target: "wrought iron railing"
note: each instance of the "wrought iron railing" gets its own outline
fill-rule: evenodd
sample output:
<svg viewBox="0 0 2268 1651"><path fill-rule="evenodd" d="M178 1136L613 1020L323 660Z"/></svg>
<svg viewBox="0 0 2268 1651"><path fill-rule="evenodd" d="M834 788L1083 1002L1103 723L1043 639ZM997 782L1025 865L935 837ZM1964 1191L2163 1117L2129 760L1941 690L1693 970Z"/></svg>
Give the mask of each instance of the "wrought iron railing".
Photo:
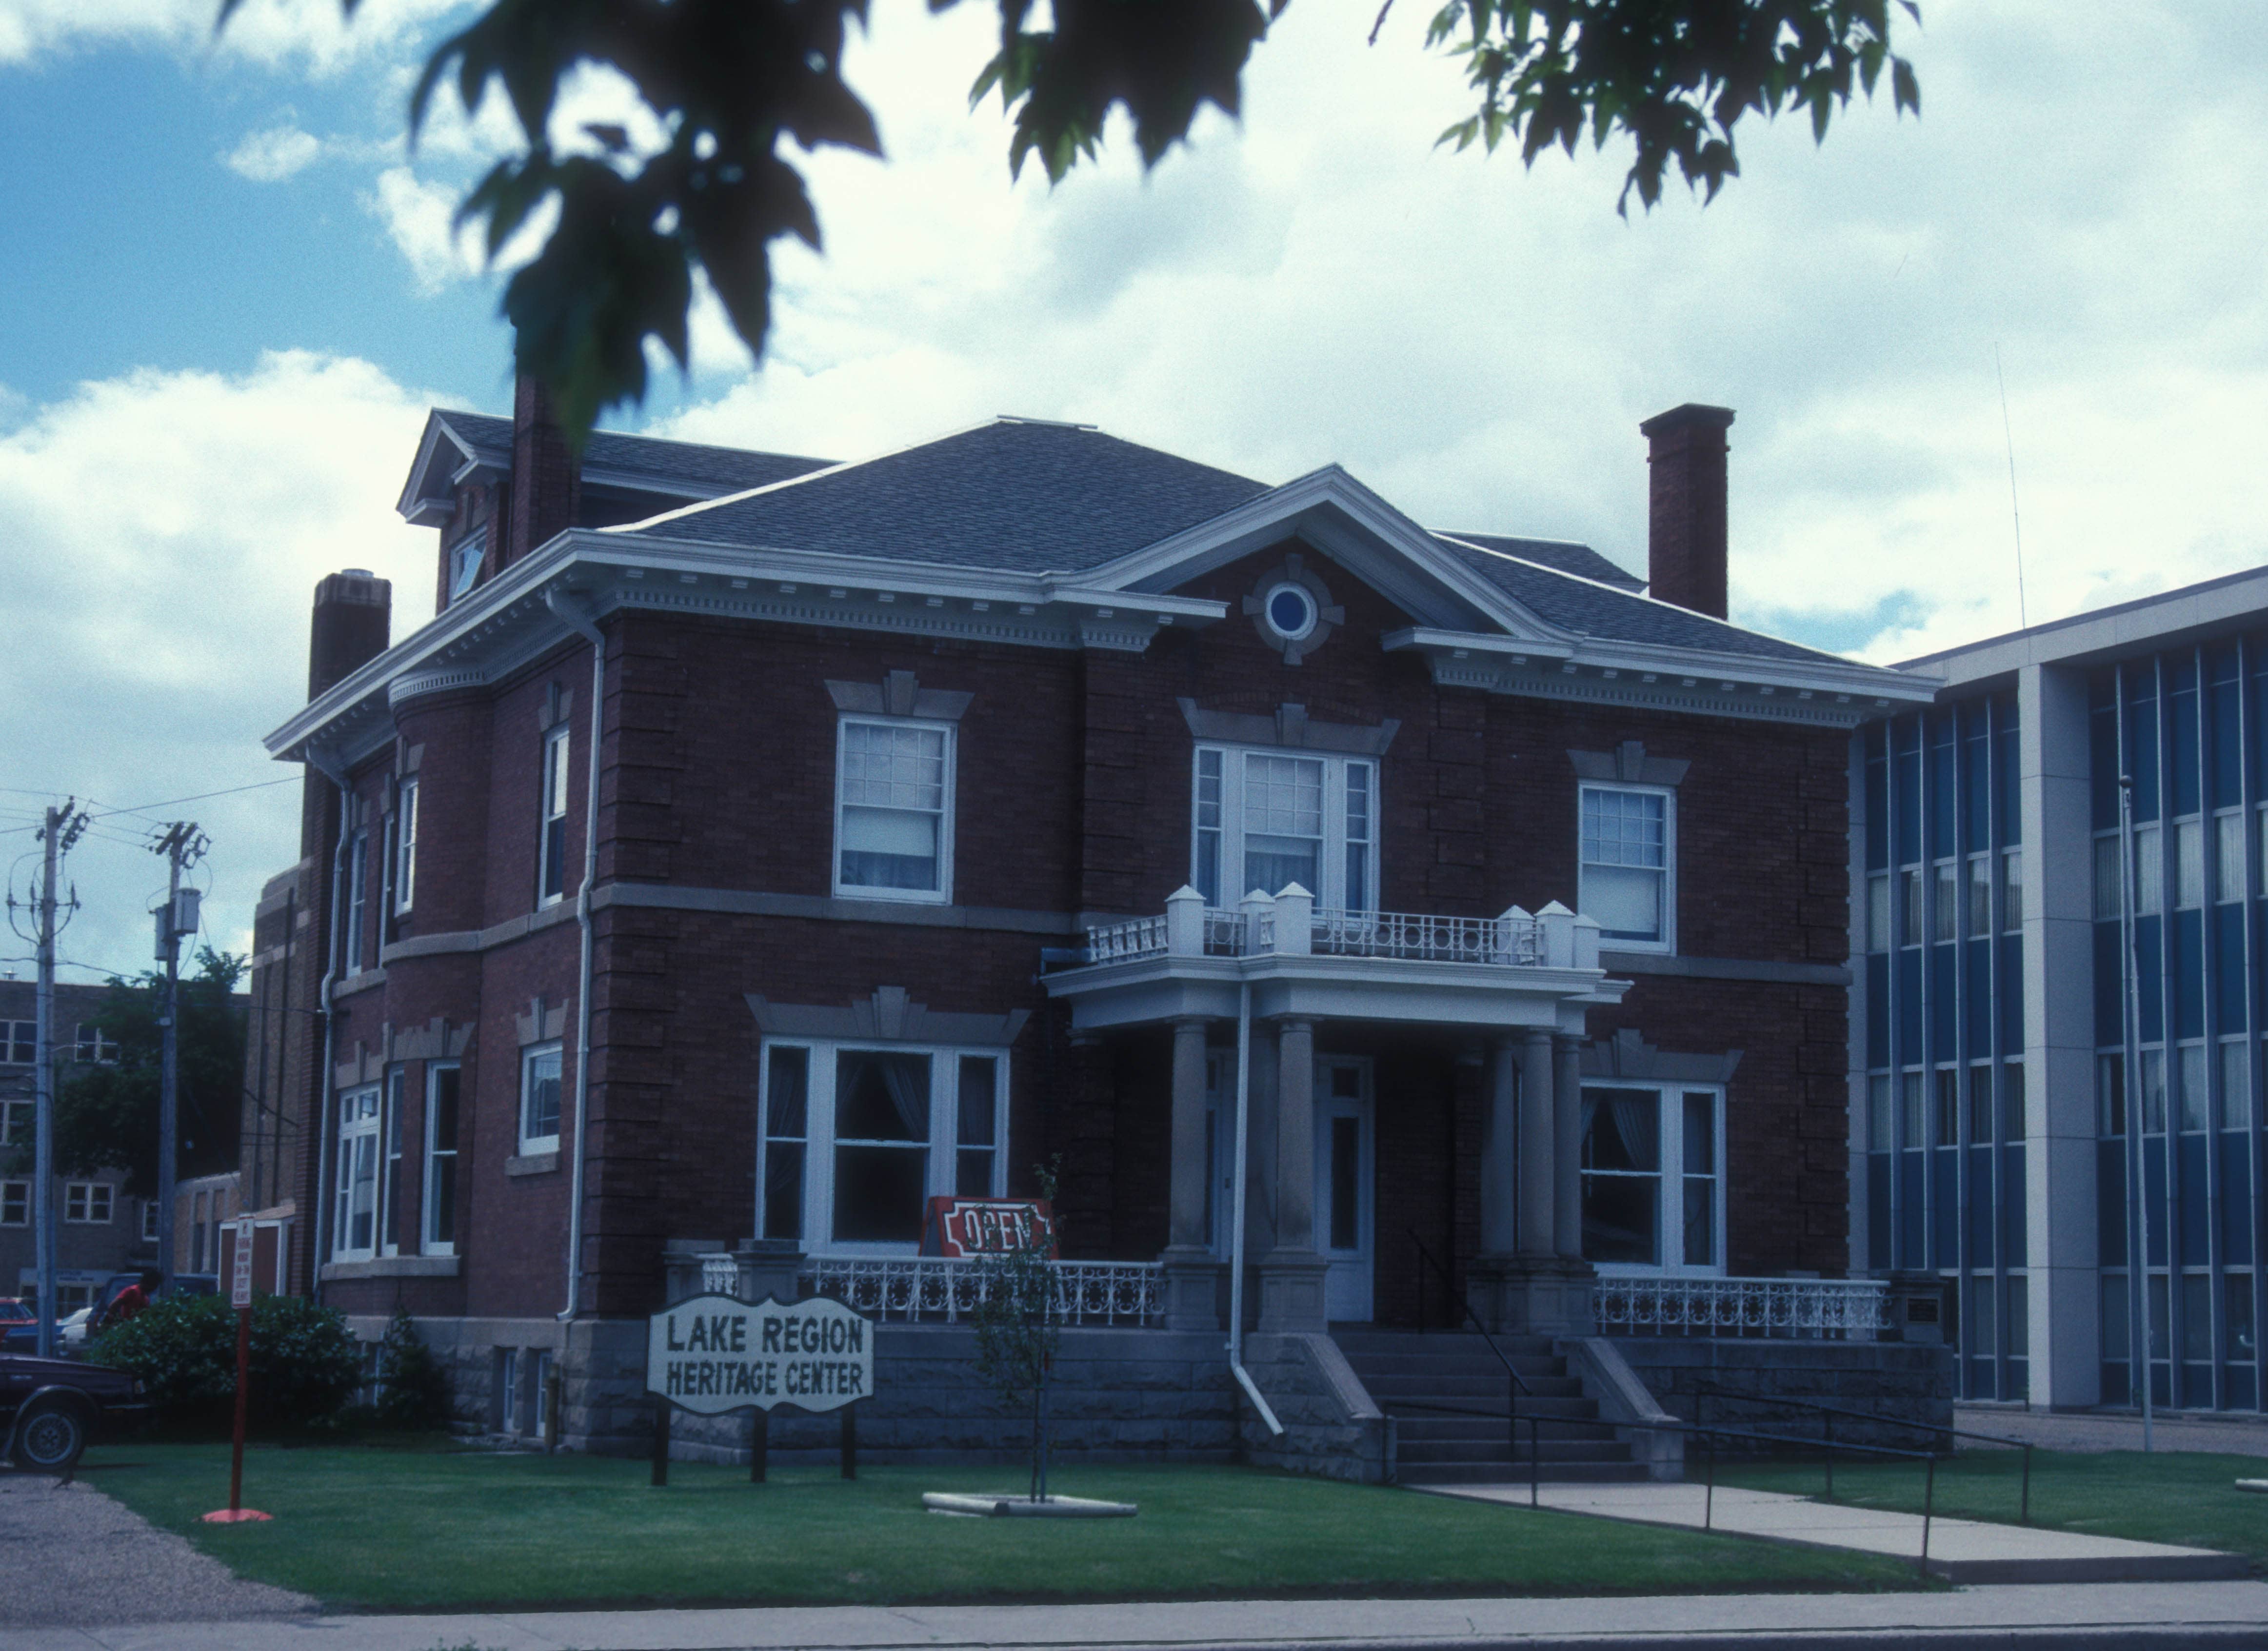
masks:
<svg viewBox="0 0 2268 1651"><path fill-rule="evenodd" d="M1601 1276L1593 1286L1595 1316L1601 1330L1665 1334L1771 1337L1803 1339L1868 1338L1890 1327L1889 1286L1881 1280Z"/></svg>
<svg viewBox="0 0 2268 1651"><path fill-rule="evenodd" d="M807 1258L799 1276L806 1293L838 1300L858 1311L886 1320L954 1323L968 1316L986 1297L993 1273L981 1261L934 1257L814 1257ZM1162 1317L1162 1266L1158 1263L1060 1261L1050 1264L1056 1280L1056 1308L1063 1323L1082 1325L1138 1325L1159 1323Z"/></svg>

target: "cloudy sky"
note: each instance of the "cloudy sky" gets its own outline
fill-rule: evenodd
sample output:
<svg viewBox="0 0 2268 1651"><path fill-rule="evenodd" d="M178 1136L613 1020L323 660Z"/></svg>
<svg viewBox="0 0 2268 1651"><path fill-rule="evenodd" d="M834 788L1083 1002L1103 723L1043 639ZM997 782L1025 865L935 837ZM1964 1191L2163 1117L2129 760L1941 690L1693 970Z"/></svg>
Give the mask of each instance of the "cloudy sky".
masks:
<svg viewBox="0 0 2268 1651"><path fill-rule="evenodd" d="M772 356L755 371L711 318L696 333L696 365L624 427L849 458L1003 412L1077 419L1273 483L1336 460L1432 525L1580 539L1643 567L1646 416L1690 399L1733 406L1733 616L1812 644L1889 660L2268 560L2268 10L2255 0L2139 0L2110 9L2044 0L1932 0L1901 40L1924 85L1919 121L1859 105L1818 149L1800 122L1743 132L1744 175L1706 210L1681 195L1625 223L1612 210L1626 154L1481 160L1431 146L1461 107L1457 74L1421 46L1425 4L1399 4L1373 48L1368 4L1296 0L1256 60L1243 124L1207 117L1195 143L1145 179L1123 144L1059 188L1007 178L1003 122L964 100L989 41L981 4L933 18L917 0L880 0L849 70L880 116L888 161L822 156L811 166L828 247L789 256ZM363 565L396 579L396 638L429 616L433 537L391 514L426 406L506 409L508 343L494 315L497 286L448 227L453 200L494 151L502 111L446 112L414 157L401 144L403 97L423 50L468 9L456 0L367 0L349 28L330 0L253 0L217 44L210 0L0 0L0 865L23 898L36 812L50 797L95 798L101 817L70 859L83 908L65 940L69 979L143 968L162 865L143 848L156 822L202 822L212 939L240 948L260 882L297 856L295 792L259 746L303 697L306 601L323 571ZM2021 593L2009 475L2012 446L2022 534ZM609 88L585 85L577 111L604 109Z"/></svg>

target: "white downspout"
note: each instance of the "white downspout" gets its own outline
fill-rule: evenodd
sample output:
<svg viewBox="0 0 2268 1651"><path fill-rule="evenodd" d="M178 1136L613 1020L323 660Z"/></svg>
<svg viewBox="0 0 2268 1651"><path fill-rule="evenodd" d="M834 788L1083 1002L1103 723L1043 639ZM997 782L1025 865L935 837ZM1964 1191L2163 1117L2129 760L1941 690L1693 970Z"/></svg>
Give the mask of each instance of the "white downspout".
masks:
<svg viewBox="0 0 2268 1651"><path fill-rule="evenodd" d="M593 969L593 940L591 903L597 864L597 832L600 785L600 745L602 741L605 637L587 614L563 592L555 587L545 592L546 605L555 615L591 642L593 650L591 697L584 872L577 900L577 919L581 936L577 1009L577 1038L573 1160L571 1173L571 1211L565 1259L565 1303L556 1317L563 1323L575 1319L579 1305L579 1264L582 1236L591 1036L591 1000Z"/></svg>
<svg viewBox="0 0 2268 1651"><path fill-rule="evenodd" d="M320 1074L321 1109L318 1123L314 1223L310 1237L311 1274L308 1283L311 1301L320 1303L322 1269L329 1244L329 1198L333 1176L330 1127L335 1109L335 1029L332 993L339 975L343 929L342 911L346 851L351 824L352 797L345 771L311 746L305 754L306 762L332 782L338 791L341 814L335 844L329 908L328 959L319 989L319 1006L324 1021Z"/></svg>
<svg viewBox="0 0 2268 1651"><path fill-rule="evenodd" d="M1251 990L1248 979L1241 985L1238 1032L1234 1124L1234 1187L1232 1242L1231 1319L1227 1345L1228 1361L1233 1375L1252 1402L1272 1436L1281 1436L1285 1430L1241 1360L1245 1262Z"/></svg>

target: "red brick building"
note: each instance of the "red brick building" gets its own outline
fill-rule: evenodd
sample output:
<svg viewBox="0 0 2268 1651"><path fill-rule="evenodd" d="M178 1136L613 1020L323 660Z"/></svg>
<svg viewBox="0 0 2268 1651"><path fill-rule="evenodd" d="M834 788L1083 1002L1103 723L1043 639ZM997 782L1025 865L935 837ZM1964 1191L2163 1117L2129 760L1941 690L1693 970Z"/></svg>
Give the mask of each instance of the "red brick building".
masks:
<svg viewBox="0 0 2268 1651"><path fill-rule="evenodd" d="M308 702L268 742L308 769L301 859L263 903L255 995L319 1010L260 1060L276 1122L261 1135L261 1199L298 1201L300 1279L354 1315L409 1308L495 1376L490 1417L509 1419L541 1360L585 1366L664 1298L666 1257L730 1249L886 1313L953 1284L916 1246L930 1196L1024 1194L1055 1163L1063 1249L1111 1322L1218 1338L1234 1294L1258 1335L1413 1324L1446 1267L1484 1320L1534 1335L1588 1334L1600 1311L1595 1280L1845 1273L1849 730L1926 687L1724 623L1726 411L1685 406L1650 422L1653 587L1580 544L1428 531L1335 466L1272 488L1076 426L1010 418L850 465L600 434L577 463L526 392L512 421L437 411L414 461L402 512L439 530L438 615L389 647L389 587L352 571L325 579L316 599Z"/></svg>

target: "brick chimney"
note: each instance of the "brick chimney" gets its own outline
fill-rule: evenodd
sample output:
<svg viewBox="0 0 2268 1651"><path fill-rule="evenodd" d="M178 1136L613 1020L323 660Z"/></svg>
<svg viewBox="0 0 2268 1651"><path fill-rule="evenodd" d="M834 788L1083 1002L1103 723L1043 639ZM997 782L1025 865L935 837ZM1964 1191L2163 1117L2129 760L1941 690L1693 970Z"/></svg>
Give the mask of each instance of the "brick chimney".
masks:
<svg viewBox="0 0 2268 1651"><path fill-rule="evenodd" d="M521 372L515 384L512 488L509 523L497 568L515 563L573 524L579 506L580 465L556 420L548 394L535 379Z"/></svg>
<svg viewBox="0 0 2268 1651"><path fill-rule="evenodd" d="M350 569L324 577L316 588L312 617L308 684L309 699L317 697L387 648L390 634L391 583L363 569Z"/></svg>
<svg viewBox="0 0 2268 1651"><path fill-rule="evenodd" d="M1639 428L1649 442L1650 486L1649 533L1649 593L1657 599L1722 620L1727 612L1727 430L1735 415L1728 409L1688 402L1643 422Z"/></svg>

